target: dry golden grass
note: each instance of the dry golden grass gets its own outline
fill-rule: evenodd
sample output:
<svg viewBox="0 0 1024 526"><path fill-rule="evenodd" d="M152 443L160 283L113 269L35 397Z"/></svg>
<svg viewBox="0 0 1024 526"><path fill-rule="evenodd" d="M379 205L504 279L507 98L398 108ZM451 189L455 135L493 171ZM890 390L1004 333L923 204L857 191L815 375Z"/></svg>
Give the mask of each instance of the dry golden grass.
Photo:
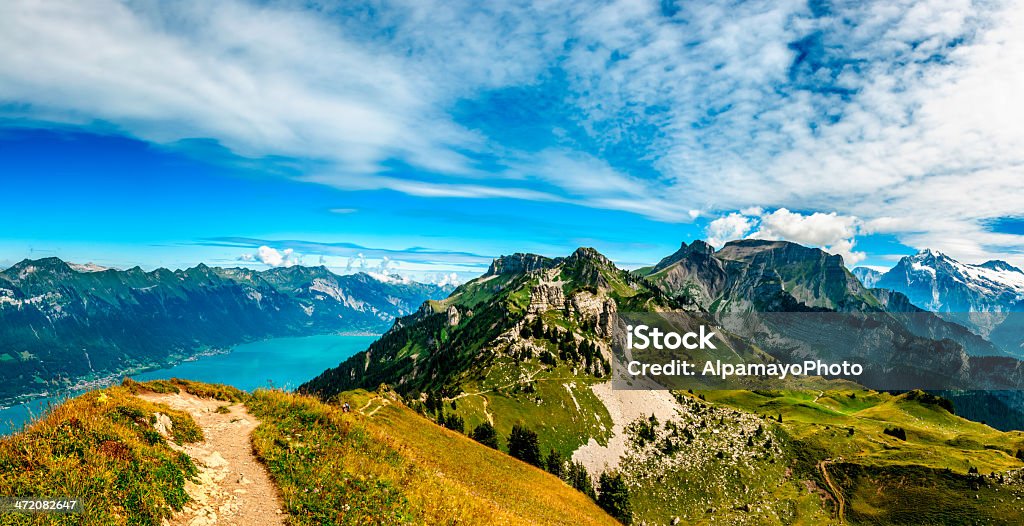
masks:
<svg viewBox="0 0 1024 526"><path fill-rule="evenodd" d="M134 394L141 392L168 393L177 393L183 390L188 393L201 398L207 398L230 402L243 402L250 396L245 392L232 386L221 384L211 384L175 378L168 380L155 380L144 382L139 382L126 377L122 382L122 386Z"/></svg>
<svg viewBox="0 0 1024 526"><path fill-rule="evenodd" d="M392 403L365 420L368 431L380 440L389 442L410 463L432 476L417 482L418 491L427 495L435 486L443 486L450 497L424 498L426 514L444 522L455 512L454 517L473 517L466 524L522 524L526 523L587 525L592 524L619 524L586 496L553 475L472 440L462 434L440 427L401 404ZM468 502L463 510L448 510L452 500Z"/></svg>
<svg viewBox="0 0 1024 526"><path fill-rule="evenodd" d="M138 399L122 386L88 393L57 406L44 418L31 424L23 431L0 440L0 496L55 498L62 497L85 499L84 515L0 515L0 524L74 524L119 525L156 524L184 505L188 498L184 489L185 481L197 472L187 455L173 450L152 426L156 412L166 414L173 423L173 439L180 443L202 441L202 432L188 414Z"/></svg>
<svg viewBox="0 0 1024 526"><path fill-rule="evenodd" d="M278 485L293 521L298 524L566 524L580 525L617 523L586 497L553 476L439 426L392 400L370 417L342 412L335 406L324 404L311 398L277 391L257 391L249 402L250 411L264 421L254 435L254 447Z"/></svg>

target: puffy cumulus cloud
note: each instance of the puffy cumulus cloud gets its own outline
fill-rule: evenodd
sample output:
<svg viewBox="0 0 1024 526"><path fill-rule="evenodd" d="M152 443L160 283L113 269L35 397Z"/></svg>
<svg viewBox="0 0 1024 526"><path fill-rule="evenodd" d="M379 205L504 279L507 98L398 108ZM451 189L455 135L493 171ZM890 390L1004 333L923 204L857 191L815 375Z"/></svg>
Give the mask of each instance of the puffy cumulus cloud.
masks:
<svg viewBox="0 0 1024 526"><path fill-rule="evenodd" d="M853 266L867 258L866 253L853 250L856 243L855 239L851 238L848 239L840 239L826 246L822 246L823 250L829 253L842 256L846 265L852 268Z"/></svg>
<svg viewBox="0 0 1024 526"><path fill-rule="evenodd" d="M278 250L267 246L259 246L254 254L244 254L238 258L240 261L253 262L258 262L271 267L290 267L297 264L301 264L301 260L296 255L293 249Z"/></svg>
<svg viewBox="0 0 1024 526"><path fill-rule="evenodd" d="M361 252L357 254L348 258L346 263L345 270L346 272L350 272L354 270L361 271L365 271L367 267L367 263L365 255Z"/></svg>
<svg viewBox="0 0 1024 526"><path fill-rule="evenodd" d="M733 213L716 219L710 222L706 228L707 243L719 248L727 242L732 240L745 238L751 231L756 223L754 218L748 217L741 213Z"/></svg>
<svg viewBox="0 0 1024 526"><path fill-rule="evenodd" d="M462 281L456 272L452 272L450 273L443 273L437 274L429 281L441 287L450 286L456 286L461 285Z"/></svg>
<svg viewBox="0 0 1024 526"><path fill-rule="evenodd" d="M381 259L379 264L376 269L377 272L381 274L386 274L396 268L400 266L400 262L393 260L390 256L385 256L381 258Z"/></svg>
<svg viewBox="0 0 1024 526"><path fill-rule="evenodd" d="M759 215L760 224L757 231L749 237L760 239L784 239L803 244L818 246L825 246L837 244L843 240L852 238L857 232L859 222L857 218L849 216L840 216L834 212L826 213L816 212L808 215L792 212L785 208L781 208L773 212Z"/></svg>
<svg viewBox="0 0 1024 526"><path fill-rule="evenodd" d="M219 237L204 239L192 244L207 247L222 247L232 249L247 249L247 253L239 259L254 261L259 248L265 246L280 250L287 246L298 254L319 254L323 262L345 273L395 268L401 265L404 272L432 273L453 271L475 275L485 271L495 256L471 252L415 246L401 248L369 246L343 241L327 242L298 239L272 239L237 237ZM298 256L293 256L294 261L301 264Z"/></svg>
<svg viewBox="0 0 1024 526"><path fill-rule="evenodd" d="M766 212L759 208L751 208L739 212L735 212L711 221L705 230L709 244L719 247L729 240L745 238L773 240L786 240L805 245L819 247L827 252L843 256L845 264L852 266L867 258L865 253L854 250L861 223L859 218L831 213L816 212L811 214L803 214L783 208L770 212Z"/></svg>

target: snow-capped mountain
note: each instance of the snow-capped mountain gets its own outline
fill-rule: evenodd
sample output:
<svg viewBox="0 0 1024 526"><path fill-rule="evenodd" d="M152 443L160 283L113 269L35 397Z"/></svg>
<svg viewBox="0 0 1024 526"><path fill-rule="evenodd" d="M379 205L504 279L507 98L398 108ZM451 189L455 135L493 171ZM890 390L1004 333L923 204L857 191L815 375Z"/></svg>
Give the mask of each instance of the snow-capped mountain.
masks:
<svg viewBox="0 0 1024 526"><path fill-rule="evenodd" d="M1013 355L1024 356L1024 271L1005 262L993 260L978 265L963 263L937 251L925 250L913 255L902 258L891 270L877 277L865 273L869 281L874 280L873 287L893 290L904 294L917 307L938 313L941 317L962 325Z"/></svg>
<svg viewBox="0 0 1024 526"><path fill-rule="evenodd" d="M857 267L852 270L852 272L856 278L857 277L865 287L874 288L876 284L883 274L883 272L867 267Z"/></svg>
<svg viewBox="0 0 1024 526"><path fill-rule="evenodd" d="M914 255L902 258L892 269L877 278L873 286L899 291L907 295L914 304L924 309L937 312L1011 312L1024 310L1024 272L1003 261L991 261L978 265L963 263L937 251L924 250Z"/></svg>

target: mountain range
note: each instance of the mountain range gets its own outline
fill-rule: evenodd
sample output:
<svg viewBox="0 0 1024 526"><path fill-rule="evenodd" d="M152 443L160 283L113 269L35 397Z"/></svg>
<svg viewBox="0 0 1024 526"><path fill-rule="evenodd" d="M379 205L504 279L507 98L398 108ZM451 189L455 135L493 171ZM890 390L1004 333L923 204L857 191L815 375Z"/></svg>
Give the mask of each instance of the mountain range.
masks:
<svg viewBox="0 0 1024 526"><path fill-rule="evenodd" d="M1024 402L1016 398L869 389L872 384L812 377L771 388L669 390L612 388L617 373L611 335L620 313L681 313L722 328L726 350L751 360L783 360L805 345L836 350L895 369L921 367L971 378L991 362L1011 366L1006 376L1020 378L1019 362L990 340L951 319L921 308L903 292L864 284L837 256L786 241L740 240L716 250L702 241L687 243L652 267L626 271L592 248L580 248L564 258L518 253L495 259L485 274L456 288L378 280L366 275L338 276L319 266L257 270L198 267L182 271L114 270L68 264L54 258L21 262L0 274L0 335L5 385L42 389L81 378L176 360L200 350L262 337L340 331L387 330L371 346L301 386L286 429L328 443L337 440L324 419L310 414L309 394L336 407L345 401L381 436L402 436L412 442L443 435L428 421L411 417L414 410L443 426L547 470L593 498L595 481L616 479L629 506L623 520L652 525L686 523L789 524L855 523L874 524L1015 523L1024 517L1016 503L1024 496L1024 431ZM419 461L487 476L497 461L478 462L479 451L462 442L460 454L437 448ZM777 323L770 315L795 313L814 323ZM311 450L308 462L287 468L334 465ZM346 487L345 495L380 484L371 481ZM735 322L764 314L752 331ZM302 447L277 439L282 448Z"/></svg>
<svg viewBox="0 0 1024 526"><path fill-rule="evenodd" d="M330 394L353 388L395 383L404 390L456 392L466 378L488 377L491 368L509 368L501 363L501 356L516 356L516 367L526 356L556 362L568 355L584 371L597 378L608 375L611 357L607 341L615 312L655 312L681 309L721 326L779 359L799 348L815 348L819 353L837 349L849 354L818 357L840 359L855 357L867 363L887 363L886 376L905 371L922 386L944 384L936 378L918 376L923 368L972 380L957 385L994 386L985 368L1013 355L959 324L915 307L906 296L892 290L867 288L843 265L842 257L783 241L742 240L730 242L717 251L702 241L685 244L655 265L632 272L622 270L592 248L581 248L568 257L554 259L532 254L516 254L496 259L485 275L460 287L445 300L425 304L416 314L399 320L393 329L366 351L310 383L310 389ZM862 329L853 332L844 318L823 316L782 319L762 315L755 332L743 334L751 313L787 313L791 312L857 314L871 319ZM548 347L538 346L529 336L548 340Z"/></svg>
<svg viewBox="0 0 1024 526"><path fill-rule="evenodd" d="M137 267L125 270L69 264L55 257L21 261L0 274L0 401L24 394L50 392L79 382L126 371L167 365L204 351L263 338L335 332L384 332L399 317L415 311L423 301L446 296L453 287L400 281L382 281L364 273L340 276L322 266L277 268L260 272L243 268L214 268L203 264L184 270L173 271L162 268L147 272Z"/></svg>
<svg viewBox="0 0 1024 526"><path fill-rule="evenodd" d="M740 334L741 327L723 327L739 338L730 351L753 357L782 356L794 346L826 342L830 348L855 351L875 363L973 374L992 359L1019 366L1008 374L1020 374L1019 363L981 336L956 323L915 307L907 296L888 289L868 288L844 266L842 257L783 241L741 240L717 250L701 240L688 244L651 267L626 272L592 248L581 248L565 258L520 253L496 259L485 275L463 284L444 300L428 301L416 313L400 318L376 343L298 388L329 401L345 399L355 389L393 388L410 405L446 425L454 416L470 430L488 423L503 437L524 426L536 432L541 450L581 463L594 478L606 471L620 472L637 498L631 501L636 521L666 525L686 509L684 521L741 522L754 511L763 523L785 524L815 515L821 503L803 498L815 484L838 497L864 495L854 511L871 523L909 523L908 505L908 479L927 487L932 507L958 516L958 501L935 496L961 493L970 480L943 475L933 458L936 453L974 463L983 458L960 447L975 424L950 413L957 403L918 391L897 396L878 393L851 382L814 380L780 389L693 392L611 388L613 354L610 338L617 313L685 311L700 320L718 320L739 314L799 312L817 316L851 315L864 320L858 333L841 321L795 327L764 322L752 333ZM765 433L767 417L782 419L798 419L783 432ZM885 430L912 428L913 443L893 442ZM965 409L997 417L986 401L973 400ZM1019 407L993 425L1020 426ZM990 458L1018 467L1021 462L1001 453ZM1016 444L1024 434L1011 433L996 440ZM844 489L826 489L838 475Z"/></svg>
<svg viewBox="0 0 1024 526"><path fill-rule="evenodd" d="M901 258L893 268L884 273L861 268L853 270L868 286L895 290L907 295L912 302L923 309L936 312L1018 312L1024 310L1024 271L1003 261L993 260L977 265L962 263L940 252L929 250L924 250L919 253Z"/></svg>

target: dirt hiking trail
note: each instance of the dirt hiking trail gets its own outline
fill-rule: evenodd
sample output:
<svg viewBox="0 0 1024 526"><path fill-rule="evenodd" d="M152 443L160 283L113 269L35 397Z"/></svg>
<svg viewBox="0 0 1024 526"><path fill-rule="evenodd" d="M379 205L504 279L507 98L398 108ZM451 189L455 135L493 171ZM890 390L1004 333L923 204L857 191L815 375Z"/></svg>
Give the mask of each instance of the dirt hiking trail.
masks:
<svg viewBox="0 0 1024 526"><path fill-rule="evenodd" d="M263 526L284 525L285 516L277 492L264 467L254 456L250 440L251 432L261 423L241 404L230 404L222 401L200 398L183 392L176 394L162 394L148 393L138 394L140 398L189 412L204 433L205 441L179 447L172 445L189 455L199 469L198 482L186 482L186 490L193 501L163 524L169 526L207 526L212 525ZM218 413L217 409L222 406L228 406L228 413Z"/></svg>

